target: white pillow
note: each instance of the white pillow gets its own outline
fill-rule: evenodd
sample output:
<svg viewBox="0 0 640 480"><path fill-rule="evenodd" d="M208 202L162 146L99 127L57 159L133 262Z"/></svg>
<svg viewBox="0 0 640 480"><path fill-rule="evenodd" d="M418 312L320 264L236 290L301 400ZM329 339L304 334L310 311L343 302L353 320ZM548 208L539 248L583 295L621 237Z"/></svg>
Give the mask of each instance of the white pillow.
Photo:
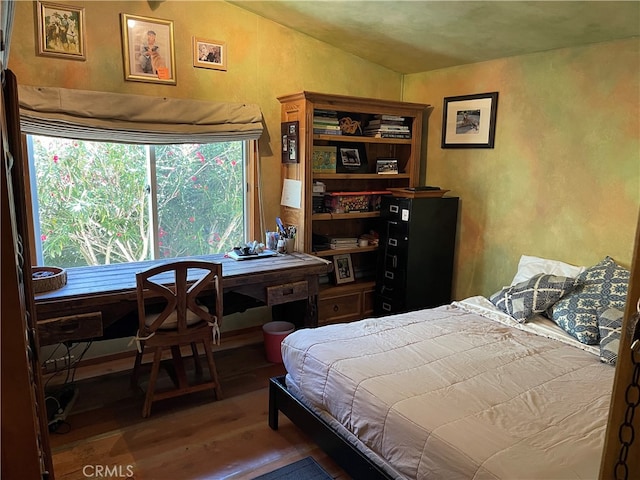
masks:
<svg viewBox="0 0 640 480"><path fill-rule="evenodd" d="M518 270L511 283L512 286L528 280L533 277L540 274L548 274L573 278L577 277L581 273L587 268L584 266L576 266L559 261L532 256L522 255L518 266Z"/></svg>

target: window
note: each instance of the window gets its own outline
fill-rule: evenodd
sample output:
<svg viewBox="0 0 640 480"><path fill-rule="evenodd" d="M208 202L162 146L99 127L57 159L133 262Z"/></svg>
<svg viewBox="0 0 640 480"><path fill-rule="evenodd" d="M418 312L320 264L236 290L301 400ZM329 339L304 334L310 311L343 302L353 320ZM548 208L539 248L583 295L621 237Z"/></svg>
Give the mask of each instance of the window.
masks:
<svg viewBox="0 0 640 480"><path fill-rule="evenodd" d="M32 198L38 264L66 267L137 261L154 258L168 258L226 252L246 240L249 229L246 187L248 141L227 141L203 144L147 145L85 141L30 135L27 140L32 183Z"/></svg>

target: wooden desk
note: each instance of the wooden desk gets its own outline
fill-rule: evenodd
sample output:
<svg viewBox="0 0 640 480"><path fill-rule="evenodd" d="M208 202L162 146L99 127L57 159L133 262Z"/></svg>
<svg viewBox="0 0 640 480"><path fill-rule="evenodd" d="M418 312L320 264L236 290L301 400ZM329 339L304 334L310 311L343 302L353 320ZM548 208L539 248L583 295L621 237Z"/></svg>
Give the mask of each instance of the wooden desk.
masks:
<svg viewBox="0 0 640 480"><path fill-rule="evenodd" d="M137 326L135 272L169 260L154 260L140 262L67 268L67 284L61 288L53 291L37 294L35 298L36 314L40 344L47 345L61 342L103 337L104 329L123 319L130 324L134 333ZM332 271L332 265L328 260L302 253L294 253L273 257L236 261L221 254L190 257L204 260L221 262L223 266L223 286L226 298L228 293L241 294L240 298L247 299L246 307L261 305L286 307L297 303L296 312L303 312L304 319L286 318L300 326L317 326L317 314L318 276Z"/></svg>

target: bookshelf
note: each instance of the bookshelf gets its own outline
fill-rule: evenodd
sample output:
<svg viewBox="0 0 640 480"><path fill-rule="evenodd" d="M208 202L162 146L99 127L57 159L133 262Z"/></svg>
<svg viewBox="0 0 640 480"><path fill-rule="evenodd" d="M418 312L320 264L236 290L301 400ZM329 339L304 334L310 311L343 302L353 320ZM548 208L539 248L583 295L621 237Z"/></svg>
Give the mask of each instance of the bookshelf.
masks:
<svg viewBox="0 0 640 480"><path fill-rule="evenodd" d="M354 246L332 250L319 242L318 238L356 238L374 232L379 235L381 226L380 212L374 204L367 208L360 205L358 210L349 210L349 201L343 209L339 199L337 208L322 211L318 200L313 203L313 184L319 182L323 183L326 192L352 194L368 192L384 192L389 189L417 186L420 168L423 120L428 105L303 91L298 93L277 97L281 104L281 123L297 122L298 163L282 163L282 179L298 180L302 186L300 209L281 205L281 218L285 224L297 226L297 235L295 249L330 259L337 255L348 253L352 260L354 281L337 285L332 274L322 283L319 299L319 324L356 320L372 314L378 251L378 245ZM375 161L379 159L397 159L398 174L378 174ZM335 149L335 155L327 165L314 167L314 149L328 155ZM393 130L385 130L380 127L367 127L372 122L385 123L385 118L393 119ZM336 165L334 171L330 164L334 157Z"/></svg>

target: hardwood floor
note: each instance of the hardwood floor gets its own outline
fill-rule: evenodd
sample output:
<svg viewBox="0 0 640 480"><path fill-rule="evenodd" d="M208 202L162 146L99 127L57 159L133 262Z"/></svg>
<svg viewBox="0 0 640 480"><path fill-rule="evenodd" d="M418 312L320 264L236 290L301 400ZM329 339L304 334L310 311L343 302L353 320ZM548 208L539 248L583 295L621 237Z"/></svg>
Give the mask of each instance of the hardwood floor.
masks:
<svg viewBox="0 0 640 480"><path fill-rule="evenodd" d="M213 392L202 392L154 403L150 417L144 420L141 415L144 394L142 389L132 390L129 385L133 357L109 364L80 368L75 377L79 394L65 425L61 424L55 433L50 433L55 477L59 480L71 480L92 478L132 478L142 480L250 479L311 455L334 479L347 480L351 478L282 414L278 431L272 431L267 425L268 403L268 378L284 374L284 366L266 362L262 342L214 353L224 397L221 401L214 401ZM97 472L109 472L109 476L99 476Z"/></svg>

